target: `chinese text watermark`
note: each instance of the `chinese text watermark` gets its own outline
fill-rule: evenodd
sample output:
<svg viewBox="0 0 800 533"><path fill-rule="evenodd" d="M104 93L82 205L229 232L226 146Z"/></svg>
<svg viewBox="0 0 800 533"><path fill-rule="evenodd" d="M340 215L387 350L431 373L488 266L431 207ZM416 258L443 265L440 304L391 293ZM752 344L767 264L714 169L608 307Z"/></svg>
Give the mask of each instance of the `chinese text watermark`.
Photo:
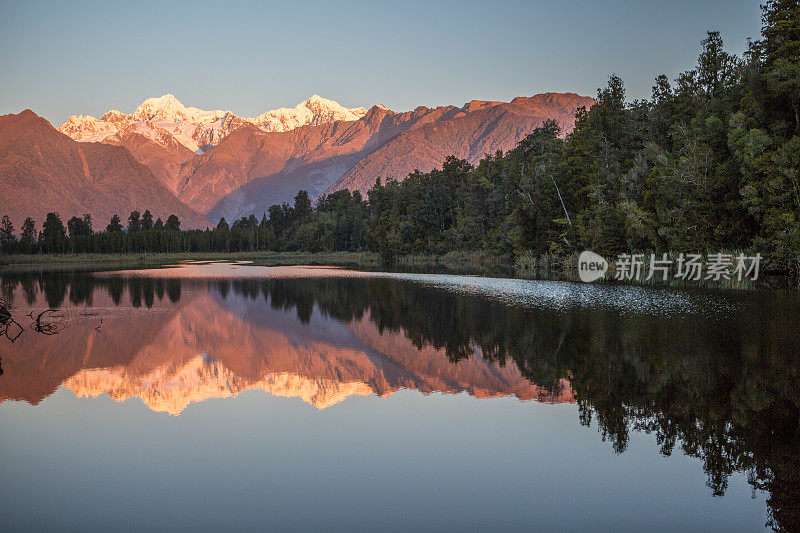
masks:
<svg viewBox="0 0 800 533"><path fill-rule="evenodd" d="M746 279L756 281L760 275L761 253L751 256L743 254L715 253L709 254L704 258L703 254L681 253L675 258L664 253L660 255L654 254L620 254L615 263L614 279L620 281L646 281L657 280L666 281L670 278L685 281L710 281L735 280L742 281ZM578 271L580 279L585 282L589 282L604 278L609 266L604 258L591 251L585 251L580 254L578 261Z"/></svg>

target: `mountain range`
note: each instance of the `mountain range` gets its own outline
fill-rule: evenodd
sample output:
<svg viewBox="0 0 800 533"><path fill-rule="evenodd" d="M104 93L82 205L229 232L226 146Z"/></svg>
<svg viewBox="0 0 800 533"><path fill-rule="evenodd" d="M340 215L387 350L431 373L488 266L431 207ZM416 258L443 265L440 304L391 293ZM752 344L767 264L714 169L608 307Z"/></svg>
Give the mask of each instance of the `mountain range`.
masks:
<svg viewBox="0 0 800 533"><path fill-rule="evenodd" d="M92 214L96 230L103 229L114 213L124 217L133 209L150 209L154 216L164 220L172 213L178 215L185 227L205 227L205 217L179 200L150 169L123 146L91 142L79 143L54 129L48 121L27 110L19 114L0 116L0 213L8 215L18 229L26 217L33 217L39 229L48 212L59 212L63 219L88 213Z"/></svg>
<svg viewBox="0 0 800 533"><path fill-rule="evenodd" d="M183 227L205 227L223 216L230 220L253 213L259 216L271 205L292 201L298 190L306 189L312 198L346 188L364 193L375 183L376 178L401 180L416 169L425 172L438 167L449 154L476 163L488 153L512 148L544 120L555 119L565 135L572 129L577 108L591 106L595 100L570 93L546 93L505 102L475 100L461 106L420 107L408 112L394 112L383 106L349 108L315 95L290 108L271 110L254 117L240 117L229 111L207 111L185 106L171 94L145 100L132 114L111 110L100 117L72 116L56 130L30 110L0 117L0 191L5 199L0 205L0 213L9 214L17 227L27 215L40 222L48 211L58 211L66 218L88 212L103 225L113 213L124 216L134 209L149 209L158 217L173 211L183 220Z"/></svg>

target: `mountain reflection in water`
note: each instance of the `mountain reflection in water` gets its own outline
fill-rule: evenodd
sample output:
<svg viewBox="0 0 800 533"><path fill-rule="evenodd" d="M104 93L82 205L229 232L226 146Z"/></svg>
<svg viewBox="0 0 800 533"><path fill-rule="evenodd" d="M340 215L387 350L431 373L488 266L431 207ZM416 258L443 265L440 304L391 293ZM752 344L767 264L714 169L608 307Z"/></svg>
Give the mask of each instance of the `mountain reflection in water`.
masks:
<svg viewBox="0 0 800 533"><path fill-rule="evenodd" d="M268 268L213 264L161 270L99 274L3 274L1 292L24 331L14 342L0 338L0 401L12 399L37 404L63 385L79 396L107 395L117 400L138 397L152 410L178 415L194 402L236 395L247 389L260 389L276 396L295 397L323 409L352 397L411 389L426 393L466 393L480 398L503 396L546 402L578 402L580 424L595 423L616 453L625 452L632 431L654 433L661 453L669 456L676 447L701 460L712 492L722 495L733 472L746 472L753 488L768 492L769 524L779 529L800 530L800 333L800 304L795 294L702 292L464 277L361 273L315 268ZM42 335L42 319L55 334Z"/></svg>

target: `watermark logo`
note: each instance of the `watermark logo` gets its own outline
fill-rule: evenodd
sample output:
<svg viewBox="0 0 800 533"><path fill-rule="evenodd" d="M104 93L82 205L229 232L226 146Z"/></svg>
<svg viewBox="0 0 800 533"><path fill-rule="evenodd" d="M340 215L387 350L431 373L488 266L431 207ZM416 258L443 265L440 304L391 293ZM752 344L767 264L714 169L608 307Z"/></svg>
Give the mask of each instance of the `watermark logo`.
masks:
<svg viewBox="0 0 800 533"><path fill-rule="evenodd" d="M603 278L608 270L608 262L601 256L591 251L586 250L579 255L578 264L578 270L579 278L584 282L592 282Z"/></svg>
<svg viewBox="0 0 800 533"><path fill-rule="evenodd" d="M660 255L630 254L623 253L617 256L613 264L613 279L619 281L650 281L654 279L666 282L670 278L683 281L711 281L718 282L730 280L742 281L746 279L758 281L762 257L760 253L748 257L742 253L735 255L727 253L711 253L705 256L698 253L681 253L676 256L671 256L666 253ZM606 259L591 251L585 250L578 257L578 272L580 280L584 282L593 282L604 278L610 267Z"/></svg>

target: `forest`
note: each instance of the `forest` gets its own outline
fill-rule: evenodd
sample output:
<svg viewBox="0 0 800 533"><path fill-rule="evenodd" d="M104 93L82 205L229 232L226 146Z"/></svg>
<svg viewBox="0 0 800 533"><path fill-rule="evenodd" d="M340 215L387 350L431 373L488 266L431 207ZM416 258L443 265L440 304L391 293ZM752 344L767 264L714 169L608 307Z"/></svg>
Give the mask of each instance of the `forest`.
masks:
<svg viewBox="0 0 800 533"><path fill-rule="evenodd" d="M627 101L623 81L614 74L597 93L595 106L577 111L574 130L564 137L554 122L542 123L511 151L486 155L476 166L452 157L430 173L415 172L402 181L378 179L365 196L345 190L312 201L306 191L299 191L293 205L272 205L259 220L255 215L230 222L222 218L212 230L181 230L177 216L155 220L149 211L133 211L125 221L116 216L103 228L95 228L90 216L70 218L65 224L57 213L49 213L38 232L35 220L27 219L18 234L7 216L0 225L0 245L4 253L78 253L278 251L374 251L390 263L403 254L442 254L452 250L480 251L511 259L523 254L564 256L587 248L606 256L633 251L706 253L723 250L760 252L770 270L797 272L800 262L800 1L772 0L762 6L762 33L740 57L725 51L720 33L711 31L701 43L697 63L673 80L662 74L654 79L651 99Z"/></svg>

